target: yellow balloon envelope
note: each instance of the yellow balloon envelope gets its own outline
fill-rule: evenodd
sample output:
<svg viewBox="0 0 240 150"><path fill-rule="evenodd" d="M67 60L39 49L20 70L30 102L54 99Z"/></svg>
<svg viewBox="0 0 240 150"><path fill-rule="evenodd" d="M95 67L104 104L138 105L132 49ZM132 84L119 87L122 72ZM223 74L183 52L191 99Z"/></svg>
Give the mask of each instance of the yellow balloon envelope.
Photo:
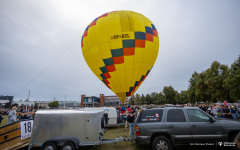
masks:
<svg viewBox="0 0 240 150"><path fill-rule="evenodd" d="M99 16L88 25L82 37L82 41L81 45L84 58L90 68L99 79L120 98L123 104L125 101L126 97L133 95L145 79L151 70L157 58L159 46L159 38L158 33L153 23L148 18L141 14L131 11L113 11Z"/></svg>

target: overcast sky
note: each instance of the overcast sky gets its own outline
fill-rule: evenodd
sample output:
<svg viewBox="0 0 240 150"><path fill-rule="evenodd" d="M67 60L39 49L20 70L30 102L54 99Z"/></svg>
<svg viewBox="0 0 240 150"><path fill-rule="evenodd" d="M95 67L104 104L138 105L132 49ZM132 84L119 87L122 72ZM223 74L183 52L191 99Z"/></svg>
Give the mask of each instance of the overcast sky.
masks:
<svg viewBox="0 0 240 150"><path fill-rule="evenodd" d="M102 93L106 95L114 95L114 93L103 84L92 72L88 67L83 57L81 47L81 37L86 27L97 17L108 12L118 10L130 10L141 13L147 17L153 22L157 29L159 34L160 42L158 57L152 70L146 79L136 93L143 94L162 91L163 87L171 85L175 89L179 91L183 90L187 90L191 76L195 71L200 72L207 69L213 61L217 61L223 64L231 65L237 58L240 53L240 0L127 0L121 0L117 1L109 0L0 0L0 95L5 95L14 96L14 100L26 99L30 90L30 100L54 100L52 99L63 100L66 94L67 100L80 100L82 94L89 96L98 96Z"/></svg>

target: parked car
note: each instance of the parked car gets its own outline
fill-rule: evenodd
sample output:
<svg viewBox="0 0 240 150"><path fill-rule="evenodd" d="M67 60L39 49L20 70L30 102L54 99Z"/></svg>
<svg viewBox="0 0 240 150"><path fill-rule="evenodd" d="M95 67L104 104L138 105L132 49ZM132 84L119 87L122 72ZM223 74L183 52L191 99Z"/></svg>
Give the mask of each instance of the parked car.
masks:
<svg viewBox="0 0 240 150"><path fill-rule="evenodd" d="M29 149L37 147L41 147L42 150L57 150L60 146L62 150L63 149L70 149L72 150L77 149L81 146L96 145L108 143L114 143L122 141L122 138L110 139L103 139L105 131L106 120L103 110L89 110L91 111L83 110L85 111L77 110L40 110L36 112L34 120L33 128L29 145Z"/></svg>
<svg viewBox="0 0 240 150"><path fill-rule="evenodd" d="M153 150L160 149L172 150L172 146L181 145L196 145L197 143L205 145L212 145L218 146L215 142L228 142L233 142L236 136L240 131L240 122L228 119L218 119L214 118L200 109L191 107L165 107L161 108L151 108L140 111L135 122L135 126L134 139L138 144L142 144L151 145Z"/></svg>

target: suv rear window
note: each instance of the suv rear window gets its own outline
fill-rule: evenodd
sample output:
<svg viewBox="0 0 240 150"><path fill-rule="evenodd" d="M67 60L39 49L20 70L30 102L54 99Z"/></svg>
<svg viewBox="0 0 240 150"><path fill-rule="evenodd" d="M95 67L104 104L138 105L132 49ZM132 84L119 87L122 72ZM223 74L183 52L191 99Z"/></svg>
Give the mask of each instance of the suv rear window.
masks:
<svg viewBox="0 0 240 150"><path fill-rule="evenodd" d="M160 122L162 120L163 110L161 109L153 109L151 110L146 110L142 112L138 118L137 122L140 123L155 122Z"/></svg>
<svg viewBox="0 0 240 150"><path fill-rule="evenodd" d="M182 109L171 109L173 110L169 110L167 116L167 122L186 122L186 120Z"/></svg>

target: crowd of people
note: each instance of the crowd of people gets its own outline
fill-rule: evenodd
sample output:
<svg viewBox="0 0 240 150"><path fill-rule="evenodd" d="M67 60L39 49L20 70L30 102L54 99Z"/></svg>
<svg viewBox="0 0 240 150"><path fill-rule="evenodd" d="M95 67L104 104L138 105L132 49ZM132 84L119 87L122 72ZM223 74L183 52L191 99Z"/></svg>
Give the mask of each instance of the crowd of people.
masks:
<svg viewBox="0 0 240 150"><path fill-rule="evenodd" d="M22 107L18 107L15 106L11 107L11 109L7 108L8 109L4 108L0 108L0 125L1 123L4 118L4 117L8 116L7 119L7 124L12 123L19 120L30 119L34 119L34 117L36 110L29 109Z"/></svg>
<svg viewBox="0 0 240 150"><path fill-rule="evenodd" d="M225 103L221 105L213 104L208 105L208 104L199 105L199 108L211 115L215 117L216 118L226 118L231 119L238 120L240 111L240 103L238 106L232 105L234 104L229 105L226 103Z"/></svg>
<svg viewBox="0 0 240 150"><path fill-rule="evenodd" d="M203 104L199 105L195 104L195 105L190 104L172 105L170 106L175 106L182 107L186 106L187 107L197 107L202 110L214 117L217 118L226 118L230 119L237 120L240 118L240 104L236 105L231 104L229 105L225 100L224 104ZM127 128L129 125L129 140L132 140L132 134L134 127L134 121L136 118L137 112L141 110L139 109L150 107L163 107L167 105L142 105L138 106L138 105L133 106L127 105L123 105L121 106L117 106L115 107L118 112L120 112L120 117L123 123L125 124L124 130L125 132ZM18 120L30 119L34 119L34 117L36 110L29 109L22 107L18 107L14 106L10 108L12 109L6 109L0 108L0 125L3 118L4 120L3 116L7 116L8 115L7 119L8 123L12 123ZM240 141L236 141L234 142L238 142Z"/></svg>
<svg viewBox="0 0 240 150"><path fill-rule="evenodd" d="M206 112L216 118L226 118L230 119L237 120L240 118L240 104L236 105L231 104L229 105L226 101L222 104L203 104L199 105L195 104L196 105L189 104L171 105L174 106L180 106L185 107L183 106L192 107L197 107L202 110ZM29 119L33 119L35 114L36 110L29 108L21 107L17 107L15 106L10 109L6 108L0 108L0 124L3 119L8 115L8 123L11 123L18 120ZM128 116L132 116L129 114L136 114L141 108L154 107L163 107L167 105L136 105L132 106L128 105L121 105L123 106L118 106L114 107L120 112L121 119L124 124L125 122L125 129L124 129L126 132L126 127L130 126L129 125L129 121L127 121Z"/></svg>

